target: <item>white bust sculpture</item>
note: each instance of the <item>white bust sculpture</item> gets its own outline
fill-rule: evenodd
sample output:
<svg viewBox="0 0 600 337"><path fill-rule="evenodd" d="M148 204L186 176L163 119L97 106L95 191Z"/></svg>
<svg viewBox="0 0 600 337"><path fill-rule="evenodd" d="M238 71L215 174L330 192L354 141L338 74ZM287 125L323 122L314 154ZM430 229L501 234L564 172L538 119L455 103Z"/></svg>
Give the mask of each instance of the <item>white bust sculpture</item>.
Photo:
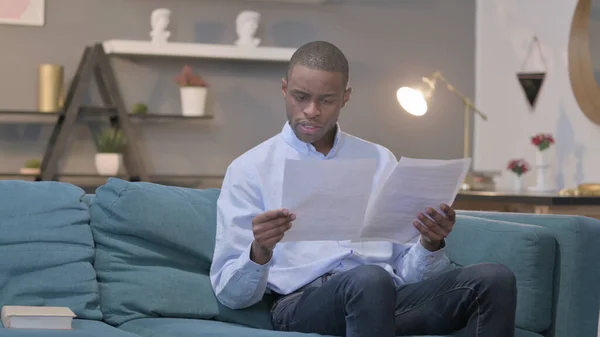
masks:
<svg viewBox="0 0 600 337"><path fill-rule="evenodd" d="M159 8L154 10L151 15L151 27L152 29L149 34L153 43L166 43L171 34L170 32L166 30L169 24L170 20L171 10L163 8Z"/></svg>
<svg viewBox="0 0 600 337"><path fill-rule="evenodd" d="M236 31L238 38L234 43L239 46L250 47L255 47L259 45L262 39L255 37L260 21L261 17L259 12L247 10L239 13L236 19Z"/></svg>

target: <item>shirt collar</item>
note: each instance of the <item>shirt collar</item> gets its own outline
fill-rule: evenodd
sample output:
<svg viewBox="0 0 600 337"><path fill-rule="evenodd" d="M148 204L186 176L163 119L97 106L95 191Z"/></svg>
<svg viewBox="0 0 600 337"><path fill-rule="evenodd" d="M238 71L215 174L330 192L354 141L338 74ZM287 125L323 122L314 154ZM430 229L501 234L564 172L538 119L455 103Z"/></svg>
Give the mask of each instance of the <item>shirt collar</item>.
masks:
<svg viewBox="0 0 600 337"><path fill-rule="evenodd" d="M307 154L312 151L312 152L316 152L316 150L312 144L304 142L298 139L290 125L289 122L286 122L281 132L284 139L288 144L303 154ZM334 144L332 148L327 157L331 156L336 153L338 149L342 144L344 135L338 123L336 123L336 132L334 140Z"/></svg>

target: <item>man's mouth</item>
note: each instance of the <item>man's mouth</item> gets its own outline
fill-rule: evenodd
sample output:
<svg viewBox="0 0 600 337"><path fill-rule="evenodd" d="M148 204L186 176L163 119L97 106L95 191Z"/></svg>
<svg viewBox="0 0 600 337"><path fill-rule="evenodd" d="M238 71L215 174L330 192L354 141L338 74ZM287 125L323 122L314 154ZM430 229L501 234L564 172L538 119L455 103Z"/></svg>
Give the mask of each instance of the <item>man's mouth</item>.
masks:
<svg viewBox="0 0 600 337"><path fill-rule="evenodd" d="M299 127L302 133L307 134L313 134L317 132L320 128L320 126L314 124L306 123L301 123L300 122Z"/></svg>

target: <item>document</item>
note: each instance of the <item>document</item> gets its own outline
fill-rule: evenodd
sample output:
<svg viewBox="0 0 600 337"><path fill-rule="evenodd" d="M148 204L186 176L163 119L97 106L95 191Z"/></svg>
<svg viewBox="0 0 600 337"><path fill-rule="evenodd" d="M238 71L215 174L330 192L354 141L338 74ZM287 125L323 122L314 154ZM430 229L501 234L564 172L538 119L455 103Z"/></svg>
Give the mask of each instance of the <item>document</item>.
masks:
<svg viewBox="0 0 600 337"><path fill-rule="evenodd" d="M291 229L287 231L281 241L341 241L354 239L363 225L373 179L376 169L376 160L291 160L287 159L285 163L282 198L282 207L287 209L297 217L293 222Z"/></svg>
<svg viewBox="0 0 600 337"><path fill-rule="evenodd" d="M471 165L471 159L443 160L419 159L402 157L389 175L382 178L378 186L373 187L376 164L374 160L361 159L351 160L286 160L284 175L282 198L282 207L289 209L296 217L290 230L286 232L282 241L388 241L398 243L407 243L419 236L419 232L412 225L419 213L424 213L429 206L444 215L440 208L441 203L452 205Z"/></svg>

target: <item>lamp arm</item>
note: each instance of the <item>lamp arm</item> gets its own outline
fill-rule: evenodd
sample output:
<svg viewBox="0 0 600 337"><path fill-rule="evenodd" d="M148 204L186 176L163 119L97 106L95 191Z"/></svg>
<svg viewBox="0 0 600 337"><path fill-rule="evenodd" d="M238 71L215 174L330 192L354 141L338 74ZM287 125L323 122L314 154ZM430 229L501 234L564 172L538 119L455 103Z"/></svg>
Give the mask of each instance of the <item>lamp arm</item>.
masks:
<svg viewBox="0 0 600 337"><path fill-rule="evenodd" d="M479 114L482 119L486 120L489 118L485 114L475 107L471 99L464 95L443 77L439 71L436 71L432 76L433 79L442 81L446 86L448 90L458 96L470 110L475 112L475 113Z"/></svg>

